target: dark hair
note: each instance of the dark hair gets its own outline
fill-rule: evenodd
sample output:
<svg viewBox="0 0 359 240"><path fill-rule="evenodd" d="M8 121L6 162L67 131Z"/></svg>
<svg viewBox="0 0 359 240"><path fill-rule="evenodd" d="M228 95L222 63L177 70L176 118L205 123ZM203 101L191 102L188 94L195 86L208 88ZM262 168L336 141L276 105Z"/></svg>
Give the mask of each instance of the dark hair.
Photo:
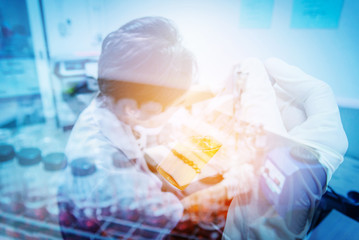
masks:
<svg viewBox="0 0 359 240"><path fill-rule="evenodd" d="M173 23L168 19L161 17L145 17L131 21L115 31L109 34L103 41L101 55L99 60L98 81L100 90L102 95L109 96L116 100L123 98L130 98L134 99L139 103L152 100L157 101L163 104L170 102L185 92L190 86L191 82L195 75L196 71L196 64L193 56L191 52L183 46L179 33Z"/></svg>
<svg viewBox="0 0 359 240"><path fill-rule="evenodd" d="M151 101L159 102L164 108L171 105L174 102L180 97L186 93L186 89L172 88L166 87L153 85L149 84L143 84L123 81L109 80L103 80L99 79L99 84L101 87L101 92L103 95L110 96L115 102L122 98L126 98L135 99L138 105Z"/></svg>

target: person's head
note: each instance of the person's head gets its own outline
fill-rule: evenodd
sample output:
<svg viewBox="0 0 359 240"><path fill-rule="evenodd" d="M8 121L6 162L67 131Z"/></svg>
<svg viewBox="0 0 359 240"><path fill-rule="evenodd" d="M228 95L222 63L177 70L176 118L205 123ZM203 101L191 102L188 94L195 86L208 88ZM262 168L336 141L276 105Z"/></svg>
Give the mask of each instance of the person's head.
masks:
<svg viewBox="0 0 359 240"><path fill-rule="evenodd" d="M102 46L102 50L99 61L98 80L101 95L110 98L116 103L122 101L123 105L132 110L146 109L154 112L159 111L170 105L188 89L196 72L196 64L193 56L191 52L183 46L180 35L172 22L166 18L160 17L144 17L129 22L107 36L104 40Z"/></svg>

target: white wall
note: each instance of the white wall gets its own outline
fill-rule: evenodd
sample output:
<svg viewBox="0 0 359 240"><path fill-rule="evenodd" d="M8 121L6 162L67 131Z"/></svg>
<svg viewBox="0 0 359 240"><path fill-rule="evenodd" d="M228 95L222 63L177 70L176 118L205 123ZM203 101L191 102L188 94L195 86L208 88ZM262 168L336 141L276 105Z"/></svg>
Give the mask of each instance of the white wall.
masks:
<svg viewBox="0 0 359 240"><path fill-rule="evenodd" d="M250 56L254 56L264 59L271 56L279 57L290 63L300 67L307 72L329 83L340 101L349 101L359 105L359 13L359 0L345 0L338 27L334 29L291 29L290 24L292 9L292 1L284 0L275 0L274 5L272 23L270 29L240 29L239 24L239 18L240 0L183 0L179 1L157 0L43 0L45 9L46 24L50 46L50 53L52 57L70 57L84 55L98 54L100 50L100 42L109 32L116 29L128 21L138 17L158 15L173 19L177 24L187 44L195 53L199 62L201 81L213 83L223 80L233 63ZM71 25L66 24L66 19L71 19ZM63 35L58 32L62 27Z"/></svg>

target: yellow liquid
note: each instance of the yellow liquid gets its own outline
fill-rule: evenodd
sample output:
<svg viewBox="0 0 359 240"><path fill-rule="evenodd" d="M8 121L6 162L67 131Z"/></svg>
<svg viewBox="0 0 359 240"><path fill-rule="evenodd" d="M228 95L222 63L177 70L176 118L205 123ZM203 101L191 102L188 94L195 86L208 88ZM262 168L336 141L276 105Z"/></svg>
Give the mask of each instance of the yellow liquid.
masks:
<svg viewBox="0 0 359 240"><path fill-rule="evenodd" d="M200 171L204 166L217 152L220 148L221 144L209 137L193 136L187 141L183 144L179 143L172 149L184 157L180 158L171 154L169 154L157 167L157 171L169 182L174 186L180 190L184 190ZM168 171L174 170L169 168L181 165L184 169L176 169L176 172L173 173L178 175L173 177ZM176 178L184 181L184 185L180 181L176 181ZM184 162L186 164L179 164L178 161ZM183 175L178 176L179 171ZM163 169L167 167L167 171ZM162 166L167 166L163 168Z"/></svg>
<svg viewBox="0 0 359 240"><path fill-rule="evenodd" d="M170 175L159 166L158 165L157 170L169 183L170 183L177 188L181 190L183 190L190 184L183 185L185 186L181 186L173 179L174 178Z"/></svg>

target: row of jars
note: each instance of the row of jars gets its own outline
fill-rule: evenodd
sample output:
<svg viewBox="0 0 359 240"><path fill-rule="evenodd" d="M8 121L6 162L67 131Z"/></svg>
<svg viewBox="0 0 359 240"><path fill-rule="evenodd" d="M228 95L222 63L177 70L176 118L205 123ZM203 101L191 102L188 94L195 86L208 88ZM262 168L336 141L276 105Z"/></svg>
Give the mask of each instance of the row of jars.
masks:
<svg viewBox="0 0 359 240"><path fill-rule="evenodd" d="M39 142L29 138L30 134L18 135L15 140L6 144L0 144L0 210L21 215L43 221L50 221L54 223L59 223L63 230L63 238L77 239L67 229L78 229L93 233L103 229L105 236L126 236L132 225L139 227L138 223L157 228L158 232L138 228L135 232L141 238L155 238L163 228L171 229L175 226L182 214L182 207L179 201L173 194L161 192L156 182L146 174L139 171L135 166L134 160L129 159L120 151L112 156L111 172L105 171L93 162L100 159L92 159L88 157L73 159L68 166L66 156L62 153L52 153L63 148L56 137L45 137ZM207 226L199 227L185 216L174 229L175 233L188 235L195 234L210 235L212 239L216 239L219 232L210 230ZM104 222L112 218L116 220L103 228ZM225 220L219 215L221 228ZM33 134L37 139L37 134ZM36 147L41 145L41 149Z"/></svg>
<svg viewBox="0 0 359 240"><path fill-rule="evenodd" d="M43 157L39 148L22 148L16 153L12 145L4 144L0 146L0 209L5 212L9 212L15 214L22 214L29 217L33 217L43 221L47 213L52 213L56 215L57 207L57 192L58 186L62 184L64 174L67 164L66 156L62 153L50 153Z"/></svg>
<svg viewBox="0 0 359 240"><path fill-rule="evenodd" d="M182 207L179 201L173 194L162 192L156 181L145 173L141 173L125 155L119 152L113 156L113 169L109 172L97 167L93 160L85 157L72 160L68 169L66 156L62 153L50 153L43 157L39 148L23 148L16 152L13 146L4 144L0 146L0 205L1 211L22 215L41 221L50 221L68 229L78 229L94 233L98 231L107 218L118 219L126 221L129 228L132 223L141 222L145 224L159 228L166 228L170 229L174 227L182 215ZM112 224L112 228L107 229L108 234L112 231L118 232L126 230L126 224L120 226ZM65 230L63 234L67 234Z"/></svg>
<svg viewBox="0 0 359 240"><path fill-rule="evenodd" d="M74 159L71 163L71 184L66 184L60 188L59 197L63 193L67 200L60 204L61 226L70 227L74 227L68 219L75 219L76 224L76 228L97 234L102 226L102 234L115 237L120 235L123 236L131 229L139 227L138 223L157 228L159 232L163 229L172 229L177 223L181 217L183 211L182 206L177 197L170 193L162 192L158 181L139 170L133 160L127 158L123 153L119 151L112 156L112 167L110 172L106 170L101 169L88 158L82 158ZM140 232L141 236L147 235L151 238L158 233L142 229ZM68 238L68 233L63 231L64 238ZM108 224L104 229L103 224L107 222ZM109 222L109 219L114 221Z"/></svg>
<svg viewBox="0 0 359 240"><path fill-rule="evenodd" d="M111 174L101 169L88 158L77 158L70 163L72 180L70 184L66 184L60 189L59 194L67 195L67 200L60 204L60 226L74 227L70 220L75 218L76 224L75 228L103 235L118 238L129 237L128 232L132 232L131 237L143 239L154 239L168 234L169 239L177 239L176 236L189 236L194 234L209 239L220 239L221 235L218 229L223 229L225 221L225 214L220 213L214 218L214 222L197 224L191 221L187 213L182 218L183 208L179 200L174 194L167 192L162 192L157 181L139 170L133 160L129 159L120 151L112 156L112 169ZM81 239L70 233L63 231L63 239ZM115 221L108 222L109 218ZM108 225L103 226L107 221ZM214 229L212 225L217 225Z"/></svg>

